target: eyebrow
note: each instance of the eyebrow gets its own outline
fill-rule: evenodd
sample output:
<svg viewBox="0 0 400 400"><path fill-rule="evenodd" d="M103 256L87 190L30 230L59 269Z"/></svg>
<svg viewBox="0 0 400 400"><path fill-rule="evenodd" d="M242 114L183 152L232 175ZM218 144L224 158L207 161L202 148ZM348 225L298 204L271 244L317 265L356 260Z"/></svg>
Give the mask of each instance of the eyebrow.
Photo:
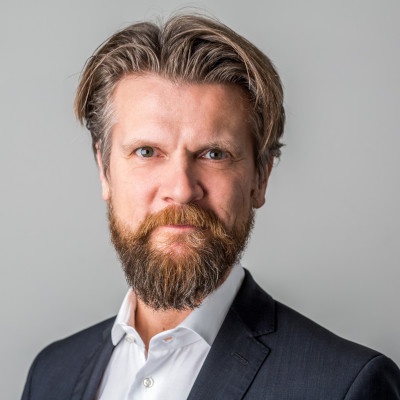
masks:
<svg viewBox="0 0 400 400"><path fill-rule="evenodd" d="M123 144L120 145L121 150L122 148L123 153L129 153L133 150L135 149L143 146L158 147L157 142L151 140L139 139L133 139L127 143Z"/></svg>
<svg viewBox="0 0 400 400"><path fill-rule="evenodd" d="M231 142L225 140L221 140L219 141L213 141L205 143L205 145L201 147L204 148L218 148L222 150L226 150L229 151L234 154L238 155L242 153L242 150L240 146L236 145Z"/></svg>

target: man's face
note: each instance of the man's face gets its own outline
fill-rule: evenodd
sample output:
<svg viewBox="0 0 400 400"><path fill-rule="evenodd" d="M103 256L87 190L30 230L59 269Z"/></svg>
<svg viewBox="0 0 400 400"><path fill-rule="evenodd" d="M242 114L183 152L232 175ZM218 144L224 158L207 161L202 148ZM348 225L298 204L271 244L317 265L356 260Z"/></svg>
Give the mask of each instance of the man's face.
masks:
<svg viewBox="0 0 400 400"><path fill-rule="evenodd" d="M155 75L125 77L118 84L113 96L113 106L115 122L112 131L112 143L108 176L101 175L103 198L109 203L114 227L123 236L133 235L149 217L166 209L181 209L190 204L213 214L227 231L241 230L243 226L250 230L252 209L260 207L264 202L266 181L260 182L256 172L253 145L246 102L240 89L234 85L211 84L177 84ZM195 236L198 229L193 222L186 222L159 224L145 236L151 250L173 260L183 260L190 249L182 243L182 238ZM100 172L102 170L101 159L99 155Z"/></svg>

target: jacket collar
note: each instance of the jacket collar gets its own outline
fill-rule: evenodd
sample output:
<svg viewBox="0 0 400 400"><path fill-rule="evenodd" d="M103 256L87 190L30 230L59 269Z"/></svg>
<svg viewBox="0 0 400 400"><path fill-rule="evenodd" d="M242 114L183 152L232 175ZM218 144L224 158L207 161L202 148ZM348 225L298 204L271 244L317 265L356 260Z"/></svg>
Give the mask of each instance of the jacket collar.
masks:
<svg viewBox="0 0 400 400"><path fill-rule="evenodd" d="M107 366L113 350L115 350L111 340L111 329L114 322L115 318L111 318L105 329L104 329L97 342L94 350L83 367L73 393L71 400L91 400L95 399L103 374Z"/></svg>
<svg viewBox="0 0 400 400"><path fill-rule="evenodd" d="M255 282L247 270L242 286L235 299L229 311L189 395L188 400L201 400L207 398L215 398L215 393L223 393L223 397L232 400L237 400L243 397L257 373L271 350L259 340L261 336L267 335L275 331L275 304L272 298L263 291Z"/></svg>

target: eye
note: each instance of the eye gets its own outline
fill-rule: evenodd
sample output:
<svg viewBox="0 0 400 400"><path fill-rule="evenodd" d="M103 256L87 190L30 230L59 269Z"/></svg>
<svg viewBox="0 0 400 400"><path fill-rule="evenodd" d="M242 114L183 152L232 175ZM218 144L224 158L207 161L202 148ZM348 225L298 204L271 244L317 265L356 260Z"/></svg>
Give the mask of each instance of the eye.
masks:
<svg viewBox="0 0 400 400"><path fill-rule="evenodd" d="M226 153L225 151L215 148L217 149L212 149L206 152L203 156L205 158L213 160L222 160L228 157L227 151Z"/></svg>
<svg viewBox="0 0 400 400"><path fill-rule="evenodd" d="M155 151L153 147L148 146L144 146L135 150L135 154L139 156L139 157L148 158L153 157L155 153Z"/></svg>

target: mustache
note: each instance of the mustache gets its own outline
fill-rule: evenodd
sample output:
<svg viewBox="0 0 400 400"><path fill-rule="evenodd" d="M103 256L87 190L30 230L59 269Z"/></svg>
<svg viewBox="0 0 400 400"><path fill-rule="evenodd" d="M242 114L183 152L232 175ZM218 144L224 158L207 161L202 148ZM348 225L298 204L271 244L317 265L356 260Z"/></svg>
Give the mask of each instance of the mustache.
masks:
<svg viewBox="0 0 400 400"><path fill-rule="evenodd" d="M209 230L213 234L219 237L229 237L228 232L220 218L211 210L204 209L194 204L186 204L188 205L176 206L169 206L155 213L151 214L144 220L136 234L139 237L147 237L155 228L167 225L188 225L193 226L203 231Z"/></svg>

